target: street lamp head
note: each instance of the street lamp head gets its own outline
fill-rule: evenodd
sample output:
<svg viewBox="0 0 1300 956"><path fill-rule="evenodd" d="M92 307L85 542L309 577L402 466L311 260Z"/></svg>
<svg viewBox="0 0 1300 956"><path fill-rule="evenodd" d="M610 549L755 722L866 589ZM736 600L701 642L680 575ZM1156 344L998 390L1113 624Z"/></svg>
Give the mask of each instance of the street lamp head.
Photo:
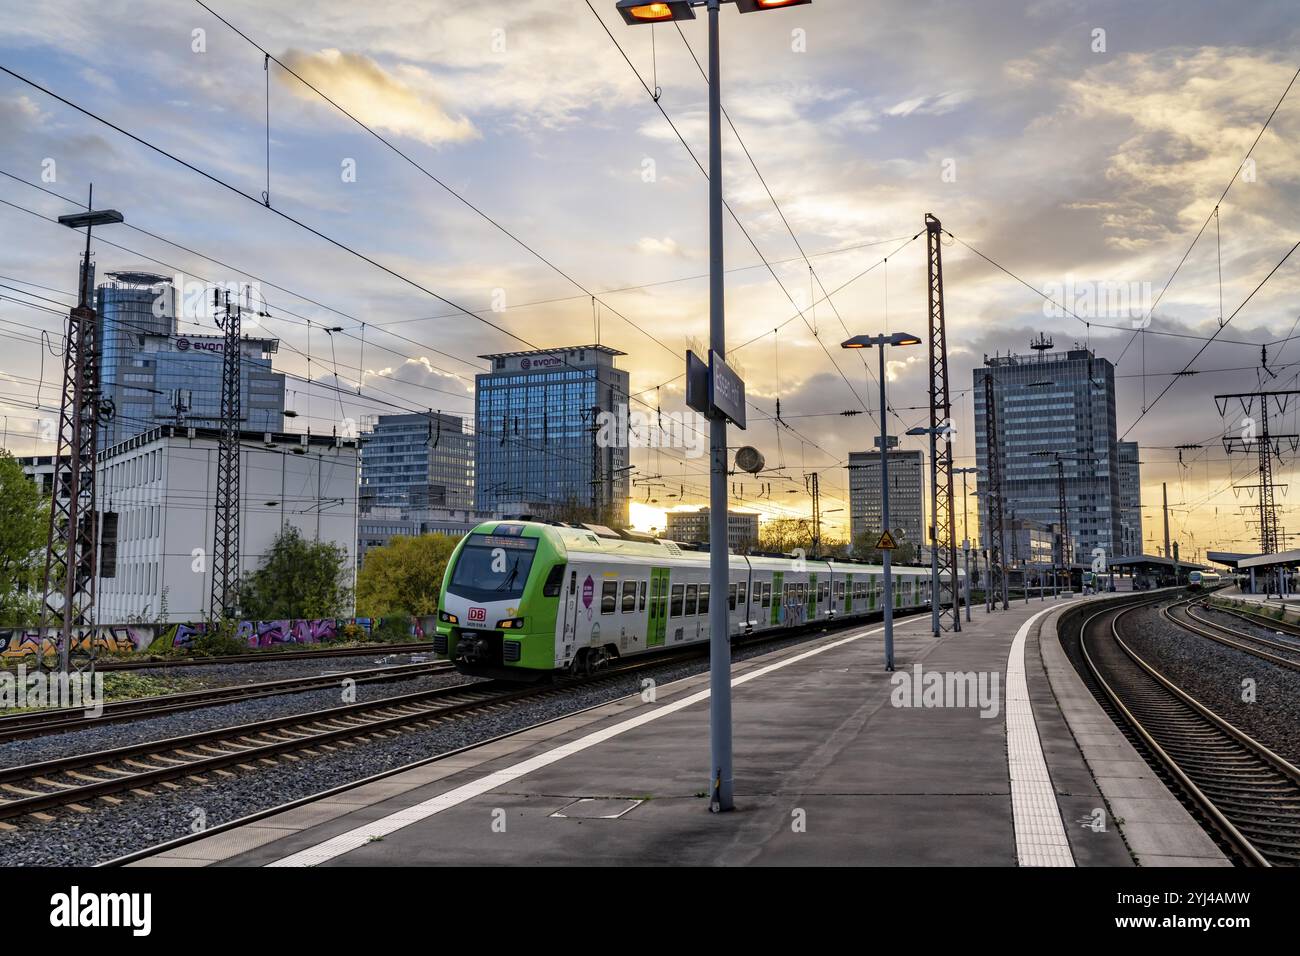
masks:
<svg viewBox="0 0 1300 956"><path fill-rule="evenodd" d="M909 436L918 436L930 434L933 429L921 426L917 426L907 430L905 434Z"/></svg>
<svg viewBox="0 0 1300 956"><path fill-rule="evenodd" d="M678 20L695 19L695 14L689 0L661 0L661 2L644 2L644 0L618 0L617 9L628 24L667 22Z"/></svg>
<svg viewBox="0 0 1300 956"><path fill-rule="evenodd" d="M736 0L738 10L742 13L746 13L810 3L813 0Z"/></svg>
<svg viewBox="0 0 1300 956"><path fill-rule="evenodd" d="M868 335L861 335L855 336L841 343L841 348L850 349L890 346L907 346L920 344L922 340L918 337L910 333L899 332L894 334Z"/></svg>
<svg viewBox="0 0 1300 956"><path fill-rule="evenodd" d="M59 223L73 229L80 229L92 226L120 223L124 222L124 215L118 211L109 209L90 211L65 215L58 217Z"/></svg>

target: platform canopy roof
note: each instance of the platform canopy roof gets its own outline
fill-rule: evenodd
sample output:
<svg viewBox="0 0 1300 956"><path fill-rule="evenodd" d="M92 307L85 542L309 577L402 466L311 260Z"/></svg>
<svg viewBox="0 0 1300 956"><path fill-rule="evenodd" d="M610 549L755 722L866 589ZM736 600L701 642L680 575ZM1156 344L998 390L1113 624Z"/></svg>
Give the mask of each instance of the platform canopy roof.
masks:
<svg viewBox="0 0 1300 956"><path fill-rule="evenodd" d="M1207 560L1214 563L1231 567L1238 567L1241 561L1259 556L1255 553L1236 553L1230 552L1208 551L1206 555Z"/></svg>
<svg viewBox="0 0 1300 956"><path fill-rule="evenodd" d="M1300 550L1290 550L1290 551L1268 554L1263 554L1247 558L1239 562L1238 567L1243 569L1300 564Z"/></svg>
<svg viewBox="0 0 1300 956"><path fill-rule="evenodd" d="M1184 560L1175 561L1170 558L1144 554L1111 559L1107 562L1111 568L1123 567L1146 568L1167 568L1172 570L1176 564L1180 570L1206 570L1207 566Z"/></svg>

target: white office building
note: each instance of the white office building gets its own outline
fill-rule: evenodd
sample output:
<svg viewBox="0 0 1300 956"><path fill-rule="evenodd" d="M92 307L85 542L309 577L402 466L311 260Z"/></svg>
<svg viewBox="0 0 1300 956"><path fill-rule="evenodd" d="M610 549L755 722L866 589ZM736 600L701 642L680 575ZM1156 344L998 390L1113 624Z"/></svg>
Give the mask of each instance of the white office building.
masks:
<svg viewBox="0 0 1300 956"><path fill-rule="evenodd" d="M163 426L144 432L100 452L97 465L98 496L101 519L97 619L103 625L156 620L165 609L168 622L199 622L208 617L211 585L215 495L219 434L216 430ZM240 462L240 575L258 568L268 548L283 528L292 525L307 539L331 542L345 550L350 576L355 577L357 538L358 449L356 440L290 434L244 432Z"/></svg>

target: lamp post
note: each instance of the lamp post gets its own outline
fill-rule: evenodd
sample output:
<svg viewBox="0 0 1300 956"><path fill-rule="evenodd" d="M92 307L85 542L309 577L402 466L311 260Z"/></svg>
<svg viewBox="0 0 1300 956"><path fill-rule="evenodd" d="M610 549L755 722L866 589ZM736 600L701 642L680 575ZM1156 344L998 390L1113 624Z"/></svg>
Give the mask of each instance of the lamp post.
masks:
<svg viewBox="0 0 1300 956"><path fill-rule="evenodd" d="M856 336L842 343L842 348L853 349L876 347L879 352L879 358L881 469L882 536L890 531L889 503L887 410L886 392L885 347L890 346L898 347L921 344L921 339L909 333L893 333L892 335ZM894 671L891 559L891 549L882 549L883 615L886 671Z"/></svg>
<svg viewBox="0 0 1300 956"><path fill-rule="evenodd" d="M962 478L963 522L963 547L965 567L965 610L967 623L971 620L971 592L970 562L971 545L968 526L968 500L967 475L978 473L976 467L953 469L953 474L960 474Z"/></svg>
<svg viewBox="0 0 1300 956"><path fill-rule="evenodd" d="M716 813L734 809L732 754L729 612L725 598L729 583L729 551L727 547L727 460L726 419L710 415L710 586L713 597L710 607L710 712L711 750L710 809ZM719 11L723 2L735 2L742 14L805 4L812 0L664 0L657 2L618 0L615 8L628 24L650 24L695 19L694 7L706 7L708 15L709 94L710 338L710 349L720 360L725 358L725 327L720 75Z"/></svg>

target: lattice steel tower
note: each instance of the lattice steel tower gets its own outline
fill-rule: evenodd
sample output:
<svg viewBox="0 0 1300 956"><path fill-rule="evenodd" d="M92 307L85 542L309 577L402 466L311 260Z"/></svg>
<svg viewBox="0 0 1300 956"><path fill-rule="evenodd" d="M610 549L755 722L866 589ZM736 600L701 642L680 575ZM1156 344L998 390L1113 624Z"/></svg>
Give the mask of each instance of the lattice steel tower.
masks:
<svg viewBox="0 0 1300 956"><path fill-rule="evenodd" d="M220 406L221 417L217 466L210 604L210 613L213 620L236 616L238 611L239 560L240 444L241 422L240 371L240 339L241 309L238 302L232 305L229 292L214 292L215 321L224 333L224 346Z"/></svg>
<svg viewBox="0 0 1300 956"><path fill-rule="evenodd" d="M1292 396L1300 395L1300 390L1280 390L1251 393L1220 394L1215 396L1216 405L1223 416L1230 400L1237 399L1242 407L1246 428L1240 437L1225 436L1223 441L1226 452L1230 454L1239 448L1247 452L1254 450L1258 452L1258 497L1260 550L1262 554L1276 554L1281 545L1274 495L1273 456L1281 454L1281 443L1284 439L1289 442L1292 452L1296 451L1300 436L1294 433L1274 434L1270 432L1268 401L1271 397L1276 404L1279 414L1284 415ZM1261 402L1256 434L1249 433L1249 423L1255 397Z"/></svg>
<svg viewBox="0 0 1300 956"><path fill-rule="evenodd" d="M938 592L934 598L939 604L938 622L941 628L949 626L955 631L961 631L955 525L955 510L953 506L953 475L951 407L947 356L941 249L942 229L940 221L928 212L924 217L928 248L929 338L930 354L930 427L933 440L931 468L931 542L937 564Z"/></svg>
<svg viewBox="0 0 1300 956"><path fill-rule="evenodd" d="M57 645L60 671L67 673L72 669L73 645L81 628L87 633L84 656L77 662L77 670L93 673L97 646L94 632L98 529L95 468L100 414L111 415L111 409L102 408L98 382L96 313L93 307L94 269L91 257L91 231L94 225L124 222L124 216L115 210L93 210L93 185L86 212L60 216L58 222L73 229L86 229L85 249L79 272L78 305L70 311L66 325L64 349L64 369L56 436L39 637L41 643L53 617L60 621ZM37 669L44 667L43 647L37 654Z"/></svg>

